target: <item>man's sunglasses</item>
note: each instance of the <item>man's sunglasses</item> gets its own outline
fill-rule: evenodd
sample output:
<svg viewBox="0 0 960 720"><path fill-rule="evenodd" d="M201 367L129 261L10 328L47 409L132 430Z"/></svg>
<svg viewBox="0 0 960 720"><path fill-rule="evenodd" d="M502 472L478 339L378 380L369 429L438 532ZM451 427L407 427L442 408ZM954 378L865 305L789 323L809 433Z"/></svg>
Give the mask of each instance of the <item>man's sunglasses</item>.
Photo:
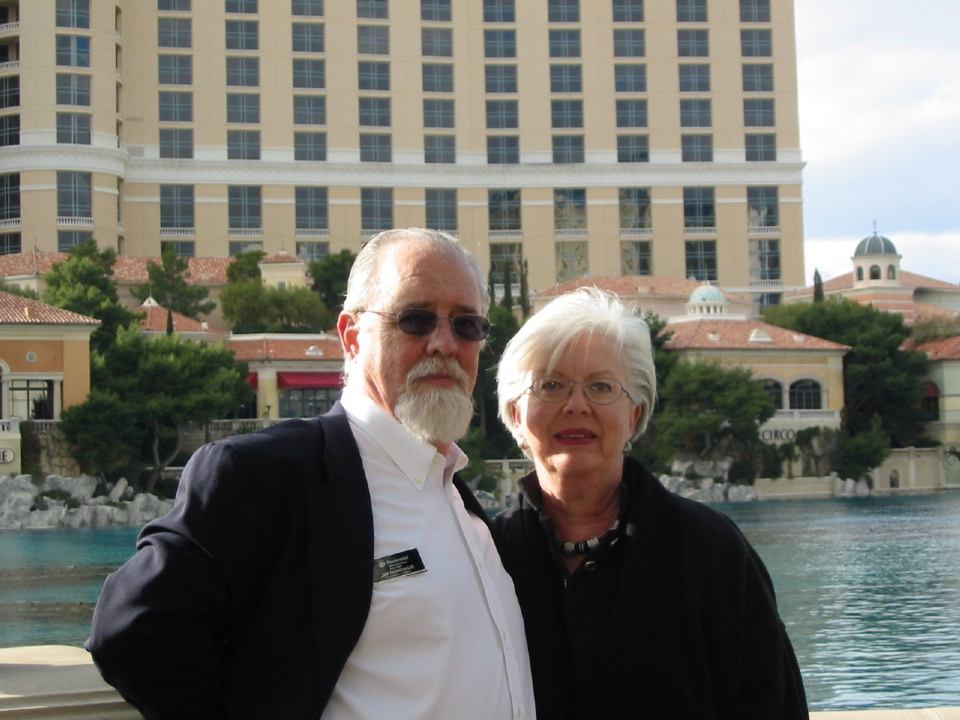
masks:
<svg viewBox="0 0 960 720"><path fill-rule="evenodd" d="M357 311L375 314L380 316L392 318L399 329L406 334L416 336L426 336L434 331L441 320L448 320L455 335L463 341L478 342L487 337L491 327L490 322L482 316L470 314L465 314L448 317L442 317L431 311L422 309L409 308L396 313L368 310Z"/></svg>

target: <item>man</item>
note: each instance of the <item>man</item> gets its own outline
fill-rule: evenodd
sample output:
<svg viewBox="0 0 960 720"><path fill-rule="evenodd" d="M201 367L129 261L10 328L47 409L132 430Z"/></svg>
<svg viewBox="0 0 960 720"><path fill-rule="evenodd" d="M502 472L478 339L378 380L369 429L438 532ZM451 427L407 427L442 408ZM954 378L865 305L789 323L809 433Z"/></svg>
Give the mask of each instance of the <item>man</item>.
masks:
<svg viewBox="0 0 960 720"><path fill-rule="evenodd" d="M323 418L284 423L268 430L204 446L185 468L174 510L143 529L134 558L107 579L95 613L88 646L105 679L149 718L304 718L334 720L369 718L533 718L533 695L521 617L512 585L495 551L480 507L454 474L467 463L454 441L467 431L481 342L489 329L483 283L475 262L451 237L432 231L410 229L381 232L360 251L350 275L345 306L337 325L346 360L347 383L341 402Z"/></svg>

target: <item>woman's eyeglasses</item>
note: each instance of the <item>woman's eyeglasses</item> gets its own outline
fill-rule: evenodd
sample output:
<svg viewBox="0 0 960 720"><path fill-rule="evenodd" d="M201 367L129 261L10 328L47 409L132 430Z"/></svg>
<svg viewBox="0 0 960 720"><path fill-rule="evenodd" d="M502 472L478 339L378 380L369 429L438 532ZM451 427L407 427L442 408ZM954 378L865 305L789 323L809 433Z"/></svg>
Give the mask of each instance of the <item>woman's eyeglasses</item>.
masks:
<svg viewBox="0 0 960 720"><path fill-rule="evenodd" d="M542 401L553 403L563 402L571 398L574 385L580 385L584 395L589 402L599 405L606 405L614 402L625 394L629 399L629 394L620 382L611 378L602 378L583 381L572 381L561 378L551 377L544 377L534 381L528 390Z"/></svg>
<svg viewBox="0 0 960 720"><path fill-rule="evenodd" d="M396 313L368 310L361 310L357 312L366 312L393 319L396 325L403 333L414 336L426 336L434 331L441 320L448 320L455 335L463 341L478 342L487 337L491 327L490 321L480 315L465 314L448 317L442 317L429 310L413 308L408 308Z"/></svg>

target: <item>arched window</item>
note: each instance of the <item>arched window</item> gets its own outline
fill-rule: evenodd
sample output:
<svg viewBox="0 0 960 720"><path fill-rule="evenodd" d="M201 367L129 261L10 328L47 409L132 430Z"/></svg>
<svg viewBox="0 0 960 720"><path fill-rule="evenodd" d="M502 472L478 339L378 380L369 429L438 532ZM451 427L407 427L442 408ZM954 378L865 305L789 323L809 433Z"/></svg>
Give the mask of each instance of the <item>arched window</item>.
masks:
<svg viewBox="0 0 960 720"><path fill-rule="evenodd" d="M769 379L764 379L762 382L762 386L764 390L770 397L776 409L779 410L783 409L783 389L781 383L775 380Z"/></svg>
<svg viewBox="0 0 960 720"><path fill-rule="evenodd" d="M797 380L790 385L789 396L790 408L804 410L821 409L822 405L821 390L820 383L814 380Z"/></svg>
<svg viewBox="0 0 960 720"><path fill-rule="evenodd" d="M870 267L869 275L871 280L880 280L882 277L881 269L878 265L874 265Z"/></svg>
<svg viewBox="0 0 960 720"><path fill-rule="evenodd" d="M923 389L924 393L921 405L924 419L928 421L938 421L940 418L940 390L938 386L931 382L925 382Z"/></svg>
<svg viewBox="0 0 960 720"><path fill-rule="evenodd" d="M863 267L858 266L856 270L857 281L863 281L864 277Z"/></svg>
<svg viewBox="0 0 960 720"><path fill-rule="evenodd" d="M896 280L896 268L893 264L887 267L887 279L892 280Z"/></svg>

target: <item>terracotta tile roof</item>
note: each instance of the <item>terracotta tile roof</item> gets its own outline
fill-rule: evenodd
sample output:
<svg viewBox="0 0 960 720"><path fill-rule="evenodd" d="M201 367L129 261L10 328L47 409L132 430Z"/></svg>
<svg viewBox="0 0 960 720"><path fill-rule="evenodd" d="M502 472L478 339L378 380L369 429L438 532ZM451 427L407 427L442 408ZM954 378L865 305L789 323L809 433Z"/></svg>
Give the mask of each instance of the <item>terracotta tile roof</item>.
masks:
<svg viewBox="0 0 960 720"><path fill-rule="evenodd" d="M49 305L39 301L25 298L5 292L0 291L0 324L5 325L77 325L96 326L100 324L100 320Z"/></svg>
<svg viewBox="0 0 960 720"><path fill-rule="evenodd" d="M167 327L167 309L157 304L143 305L138 309L142 315L140 322L141 329L147 332L164 333ZM179 313L173 311L173 319L174 331L180 333L206 333L212 335L222 335L225 340L229 333L225 330L211 326L205 322L199 321Z"/></svg>
<svg viewBox="0 0 960 720"><path fill-rule="evenodd" d="M960 335L948 338L924 343L914 349L926 353L930 360L960 360Z"/></svg>
<svg viewBox="0 0 960 720"><path fill-rule="evenodd" d="M664 331L674 333L664 347L673 350L693 349L760 350L782 351L787 350L824 350L845 351L851 349L845 345L768 324L758 320L699 318L694 320L675 321L667 324Z"/></svg>
<svg viewBox="0 0 960 720"><path fill-rule="evenodd" d="M536 293L536 299L554 297L571 292L581 287L594 287L614 293L625 300L654 296L679 298L686 300L694 290L702 284L699 280L657 276L591 276L569 280ZM728 300L750 303L750 298L746 295L724 291Z"/></svg>
<svg viewBox="0 0 960 720"><path fill-rule="evenodd" d="M0 255L0 277L33 276L41 276L49 272L55 265L69 257L66 253L31 251L29 252ZM226 269L233 262L233 258L188 258L188 271L192 282L201 285L225 285L227 281ZM117 257L114 267L114 276L117 282L125 284L142 284L148 281L147 267L149 263L160 263L160 257L123 257Z"/></svg>
<svg viewBox="0 0 960 720"><path fill-rule="evenodd" d="M0 255L0 277L33 276L43 275L51 270L54 264L61 261L68 256L64 253L55 253L36 251Z"/></svg>
<svg viewBox="0 0 960 720"><path fill-rule="evenodd" d="M903 270L900 271L899 287L912 290L923 289L951 290L960 292L960 286L941 280ZM853 271L837 276L823 282L824 293L829 294L853 289L854 283L854 274ZM813 285L785 294L790 297L798 297L813 296ZM877 291L882 291L884 287L877 287Z"/></svg>
<svg viewBox="0 0 960 720"><path fill-rule="evenodd" d="M231 336L228 342L229 346L233 351L236 359L248 362L269 359L274 361L287 360L295 360L299 361L314 360L343 361L342 349L338 338L329 334L282 335L258 334L249 336L239 335Z"/></svg>

